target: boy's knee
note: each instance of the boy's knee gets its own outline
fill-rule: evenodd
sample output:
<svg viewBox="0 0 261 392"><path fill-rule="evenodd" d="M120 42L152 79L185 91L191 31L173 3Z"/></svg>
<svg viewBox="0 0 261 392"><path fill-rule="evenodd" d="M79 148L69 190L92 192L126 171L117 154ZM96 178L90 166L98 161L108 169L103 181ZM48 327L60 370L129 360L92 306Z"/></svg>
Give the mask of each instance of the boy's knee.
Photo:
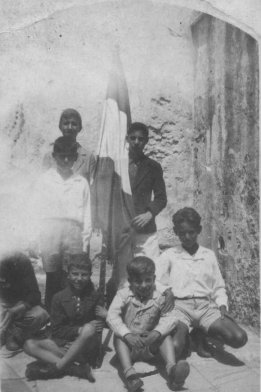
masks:
<svg viewBox="0 0 261 392"><path fill-rule="evenodd" d="M84 339L90 338L91 337L95 335L96 334L96 330L94 325L90 323L86 324L82 327L80 334L80 337Z"/></svg>
<svg viewBox="0 0 261 392"><path fill-rule="evenodd" d="M29 339L25 341L23 348L25 352L26 353L30 355L30 353L32 353L37 347L37 342L33 339Z"/></svg>
<svg viewBox="0 0 261 392"><path fill-rule="evenodd" d="M241 330L236 332L231 343L232 343L231 345L235 348L239 348L244 346L247 342L248 338L247 333L243 330Z"/></svg>

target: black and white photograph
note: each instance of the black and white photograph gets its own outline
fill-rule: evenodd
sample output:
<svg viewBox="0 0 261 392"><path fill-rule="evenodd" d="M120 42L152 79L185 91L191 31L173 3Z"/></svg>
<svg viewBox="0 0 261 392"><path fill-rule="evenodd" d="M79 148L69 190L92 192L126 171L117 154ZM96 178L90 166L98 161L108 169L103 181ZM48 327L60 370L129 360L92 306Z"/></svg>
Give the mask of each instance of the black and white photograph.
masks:
<svg viewBox="0 0 261 392"><path fill-rule="evenodd" d="M177 391L198 392L260 392L260 296L259 221L260 81L261 1L255 0L0 0L0 317L0 376L2 392L159 392Z"/></svg>

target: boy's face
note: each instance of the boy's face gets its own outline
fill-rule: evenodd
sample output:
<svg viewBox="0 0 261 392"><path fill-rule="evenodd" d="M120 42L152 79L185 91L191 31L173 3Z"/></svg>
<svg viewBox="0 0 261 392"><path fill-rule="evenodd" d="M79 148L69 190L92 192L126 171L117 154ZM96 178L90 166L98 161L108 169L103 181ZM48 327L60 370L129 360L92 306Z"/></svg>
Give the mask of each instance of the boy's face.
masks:
<svg viewBox="0 0 261 392"><path fill-rule="evenodd" d="M68 275L68 280L72 287L77 291L82 291L87 285L90 281L91 277L91 271L84 269L72 266L71 265Z"/></svg>
<svg viewBox="0 0 261 392"><path fill-rule="evenodd" d="M137 130L127 135L127 141L129 144L129 151L132 155L137 156L141 155L143 152L144 148L148 141L148 138L145 137L143 132L141 130Z"/></svg>
<svg viewBox="0 0 261 392"><path fill-rule="evenodd" d="M81 129L81 125L78 120L78 118L74 116L69 116L71 117L63 117L61 121L60 128L63 135L64 136L70 136L76 139L77 135L80 131Z"/></svg>
<svg viewBox="0 0 261 392"><path fill-rule="evenodd" d="M189 250L193 249L197 243L197 238L201 231L201 226L197 228L196 228L190 223L186 221L183 221L177 228L173 228L175 233L179 238L183 247Z"/></svg>
<svg viewBox="0 0 261 392"><path fill-rule="evenodd" d="M155 275L153 274L141 274L140 277L130 281L130 287L136 297L137 296L141 301L146 300L150 298L152 293L153 293L155 286L154 281L155 283Z"/></svg>
<svg viewBox="0 0 261 392"><path fill-rule="evenodd" d="M61 171L65 172L70 171L73 165L77 158L77 153L75 154L67 154L57 153L53 153L53 158L55 159L57 166Z"/></svg>

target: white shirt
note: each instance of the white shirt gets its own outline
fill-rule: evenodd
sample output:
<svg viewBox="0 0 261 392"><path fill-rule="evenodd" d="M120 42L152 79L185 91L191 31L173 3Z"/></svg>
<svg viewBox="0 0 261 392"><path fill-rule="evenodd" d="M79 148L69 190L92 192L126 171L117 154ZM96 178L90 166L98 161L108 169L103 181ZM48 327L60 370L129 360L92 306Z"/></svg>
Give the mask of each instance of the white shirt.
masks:
<svg viewBox="0 0 261 392"><path fill-rule="evenodd" d="M144 303L138 300L128 286L125 288L118 290L109 308L107 318L107 322L115 334L122 337L129 333L137 333L148 332L152 330L158 331L161 335L165 336L171 332L177 325L178 321L174 315L173 311L163 314L162 309L165 301L165 297L161 293L156 290L154 290L151 298Z"/></svg>
<svg viewBox="0 0 261 392"><path fill-rule="evenodd" d="M155 261L156 267L156 277L158 285L157 288L161 284L166 288L171 287L175 297L179 298L190 297L209 297L219 306L224 305L227 307L228 300L225 288L225 284L220 271L216 257L213 251L202 246L200 246L195 254L191 255L181 246L177 246L167 250Z"/></svg>
<svg viewBox="0 0 261 392"><path fill-rule="evenodd" d="M78 174L74 174L67 179L63 179L56 169L52 168L40 175L35 185L33 193L33 198L31 202L31 210L33 217L33 227L37 234L41 225L41 220L52 219L69 219L79 222L83 227L82 235L85 249L89 241L92 229L91 224L90 190L87 180L82 176Z"/></svg>

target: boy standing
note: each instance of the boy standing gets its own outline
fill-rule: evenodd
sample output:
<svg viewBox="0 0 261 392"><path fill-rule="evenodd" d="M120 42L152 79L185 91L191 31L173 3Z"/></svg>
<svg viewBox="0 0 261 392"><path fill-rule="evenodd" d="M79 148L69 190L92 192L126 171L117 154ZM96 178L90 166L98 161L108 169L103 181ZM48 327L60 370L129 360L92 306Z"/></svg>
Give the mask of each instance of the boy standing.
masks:
<svg viewBox="0 0 261 392"><path fill-rule="evenodd" d="M92 181L95 168L95 158L93 154L89 151L82 147L76 140L77 137L82 128L82 120L79 112L74 109L67 109L62 112L59 123L59 128L61 131L63 136L71 136L74 140L77 146L77 158L72 167L73 172L83 175L87 180L90 185ZM43 168L47 170L48 169L57 167L51 151L44 156L43 163Z"/></svg>
<svg viewBox="0 0 261 392"><path fill-rule="evenodd" d="M53 151L53 158L56 163L56 168L51 168L40 176L35 186L32 209L34 224L34 238L40 230L39 240L44 269L46 273L46 283L45 304L48 310L50 307L52 296L63 288L63 271L66 271L66 254L74 254L79 253L88 249L91 231L90 191L87 180L82 176L73 172L72 167L78 156L77 149L77 145L73 137L68 136L58 137L54 144Z"/></svg>
<svg viewBox="0 0 261 392"><path fill-rule="evenodd" d="M103 329L103 321L95 320L96 316L105 319L107 311L99 305L100 301L100 295L94 288L91 278L91 272L92 266L87 254L80 254L76 255L71 255L68 267L68 286L63 290L55 295L52 302L51 313L51 323L52 339L36 340L31 339L26 341L24 348L26 353L43 362L29 364L26 371L26 376L30 379L40 379L57 378L66 375L70 375L85 378L92 382L95 381L88 363L92 361L98 347L98 338L97 334Z"/></svg>
<svg viewBox="0 0 261 392"><path fill-rule="evenodd" d="M155 218L166 205L167 201L165 185L162 169L160 164L145 155L143 151L148 141L148 129L146 125L142 123L137 122L130 125L127 135L127 141L129 145L129 175L135 214L136 214L132 222L132 226L134 229L134 237L133 242L134 252L134 256L145 255L153 260L160 255L156 229Z"/></svg>
<svg viewBox="0 0 261 392"><path fill-rule="evenodd" d="M200 224L201 218L199 214L192 208L186 207L177 211L173 216L174 231L181 241L181 246L171 248L164 252L156 262L156 276L158 281L164 285L171 285L175 300L174 314L180 322L176 332L173 338L173 343L175 348L176 356L180 357L186 345L189 331L194 326L198 327L210 336L221 338L224 343L236 348L242 347L247 341L247 335L227 313L228 307L224 280L221 275L216 257L213 251L198 244L197 239L202 229Z"/></svg>
<svg viewBox="0 0 261 392"><path fill-rule="evenodd" d="M166 336L177 326L177 321L171 312L165 313L162 311L165 299L159 292L155 290L155 266L152 260L144 256L140 256L135 258L128 264L127 269L129 283L129 287L124 288L119 290L114 298L108 311L107 321L115 335L114 341L115 349L120 361L126 381L129 392L133 392L139 389L143 384L142 380L138 376L132 364L136 359L147 360L152 359L157 352L160 352L166 364L169 386L178 388L182 386L189 372L189 364L185 361L181 361L176 364L175 356L170 336Z"/></svg>

